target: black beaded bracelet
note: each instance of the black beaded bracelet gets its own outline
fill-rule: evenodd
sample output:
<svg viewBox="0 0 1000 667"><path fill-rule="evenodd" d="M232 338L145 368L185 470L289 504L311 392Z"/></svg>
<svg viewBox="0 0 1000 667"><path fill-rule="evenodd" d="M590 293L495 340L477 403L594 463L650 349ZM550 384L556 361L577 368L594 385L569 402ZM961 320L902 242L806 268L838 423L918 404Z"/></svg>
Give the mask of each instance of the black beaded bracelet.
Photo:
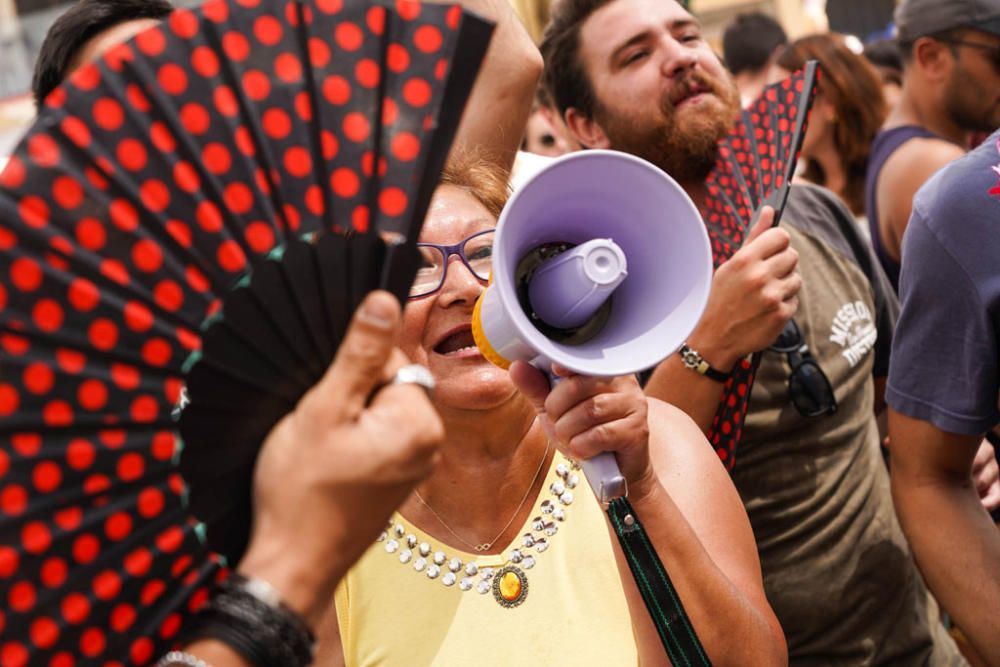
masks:
<svg viewBox="0 0 1000 667"><path fill-rule="evenodd" d="M220 586L210 601L198 615L190 640L210 638L224 642L257 667L305 667L313 663L315 638L303 619L281 602L275 590L266 582L233 573Z"/></svg>

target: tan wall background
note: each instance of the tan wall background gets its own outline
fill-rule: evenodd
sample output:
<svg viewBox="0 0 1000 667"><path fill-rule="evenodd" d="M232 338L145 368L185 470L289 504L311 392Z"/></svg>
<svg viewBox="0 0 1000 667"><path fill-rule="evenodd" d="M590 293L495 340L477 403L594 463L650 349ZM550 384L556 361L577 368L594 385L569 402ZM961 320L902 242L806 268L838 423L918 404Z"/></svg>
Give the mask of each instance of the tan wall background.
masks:
<svg viewBox="0 0 1000 667"><path fill-rule="evenodd" d="M725 27L737 13L758 11L770 14L776 17L783 26L791 39L818 31L825 31L827 27L825 12L825 0L691 0L691 10L701 19L707 38L714 43L720 40Z"/></svg>

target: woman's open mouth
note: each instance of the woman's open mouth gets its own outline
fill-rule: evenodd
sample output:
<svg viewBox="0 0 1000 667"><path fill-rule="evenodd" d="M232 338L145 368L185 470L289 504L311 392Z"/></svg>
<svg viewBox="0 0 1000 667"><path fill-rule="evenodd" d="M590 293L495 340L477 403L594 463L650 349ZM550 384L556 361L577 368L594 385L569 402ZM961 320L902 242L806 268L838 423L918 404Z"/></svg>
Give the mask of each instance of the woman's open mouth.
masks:
<svg viewBox="0 0 1000 667"><path fill-rule="evenodd" d="M459 358L477 356L481 356L480 352L475 343L471 328L468 324L462 327L453 331L443 338L434 348L434 352L448 357Z"/></svg>

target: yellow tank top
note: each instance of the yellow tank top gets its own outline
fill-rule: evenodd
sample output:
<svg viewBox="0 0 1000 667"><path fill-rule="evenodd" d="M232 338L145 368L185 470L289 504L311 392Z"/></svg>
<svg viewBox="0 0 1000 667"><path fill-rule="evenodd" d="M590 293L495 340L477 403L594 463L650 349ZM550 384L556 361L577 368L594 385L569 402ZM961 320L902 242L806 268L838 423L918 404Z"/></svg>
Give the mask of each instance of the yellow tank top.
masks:
<svg viewBox="0 0 1000 667"><path fill-rule="evenodd" d="M441 544L396 514L386 531L340 583L335 599L345 659L348 666L501 665L591 665L605 667L639 664L630 618L605 518L584 476L557 452L531 515L514 542L497 555L473 555Z"/></svg>

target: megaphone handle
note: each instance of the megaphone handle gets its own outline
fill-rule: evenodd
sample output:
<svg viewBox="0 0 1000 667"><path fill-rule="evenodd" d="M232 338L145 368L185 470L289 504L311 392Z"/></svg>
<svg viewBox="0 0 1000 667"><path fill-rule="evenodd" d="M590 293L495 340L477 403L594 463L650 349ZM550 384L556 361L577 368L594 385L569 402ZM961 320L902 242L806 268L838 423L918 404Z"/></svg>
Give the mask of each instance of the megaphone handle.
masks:
<svg viewBox="0 0 1000 667"><path fill-rule="evenodd" d="M610 452L604 452L589 459L580 461L579 464L601 505L605 507L616 498L627 496L627 483L621 472L614 454ZM564 379L552 373L550 369L545 369L551 385L553 387Z"/></svg>
<svg viewBox="0 0 1000 667"><path fill-rule="evenodd" d="M613 500L627 495L627 482L621 473L614 454L610 452L604 452L589 459L578 462L600 503L605 507Z"/></svg>

